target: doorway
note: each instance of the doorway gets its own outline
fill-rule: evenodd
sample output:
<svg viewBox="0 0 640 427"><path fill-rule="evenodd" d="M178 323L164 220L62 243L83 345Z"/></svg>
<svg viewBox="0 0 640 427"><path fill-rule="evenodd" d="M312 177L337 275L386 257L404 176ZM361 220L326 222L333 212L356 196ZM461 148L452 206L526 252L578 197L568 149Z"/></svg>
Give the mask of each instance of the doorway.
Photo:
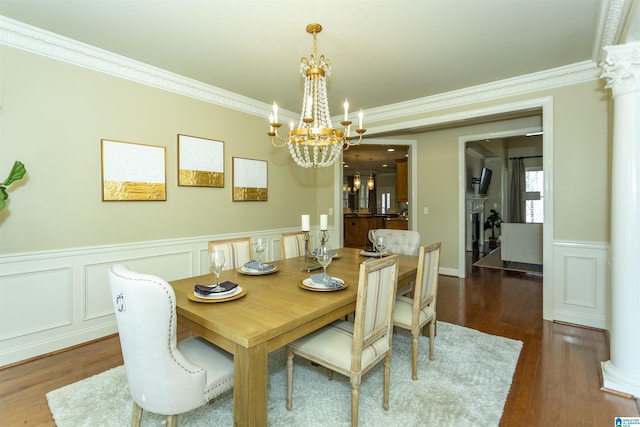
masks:
<svg viewBox="0 0 640 427"><path fill-rule="evenodd" d="M427 117L421 119L407 120L368 129L370 135L390 137L401 134L426 132L432 129L447 127L462 127L466 123L478 123L499 120L500 116L529 115L533 111L538 111L542 118L544 169L544 190L546 197L544 208L545 225L543 235L544 242L543 253L545 272L543 279L543 319L553 319L554 286L553 279L554 274L553 255L553 124L553 96L544 97L472 110L467 110L456 113ZM463 184L464 180L464 142L459 146L458 159L459 182L458 207L458 242L453 244L450 250L457 251L458 257L457 267L449 268L441 268L442 273L462 278L465 277L466 254L465 245L465 193ZM415 219L418 204L416 187L417 179L415 156L410 156L410 189L411 197L414 201L409 208ZM339 207L341 202L341 187L336 187L334 206ZM342 168L335 168L335 182L342 183ZM338 232L342 233L342 226Z"/></svg>
<svg viewBox="0 0 640 427"><path fill-rule="evenodd" d="M544 192L543 183L544 175L542 149L542 135L539 127L509 130L508 131L470 136L461 138L465 143L465 166L466 202L465 207L468 220L466 222L466 264L474 263L488 254L500 249L501 226L490 229L485 228L485 220L496 215L503 221L509 223L543 223ZM518 161L525 179L517 181L524 187L514 193L522 196L513 201L514 188L511 177L514 170L514 163ZM483 182L479 176L484 176L487 169L490 180ZM498 263L501 257L497 251L491 259ZM468 272L471 265L465 265Z"/></svg>
<svg viewBox="0 0 640 427"><path fill-rule="evenodd" d="M403 221L402 228L415 229L415 206L411 202L416 196L414 183L417 179L415 161L416 140L389 138L387 139L365 139L362 143L343 152L343 164L334 169L335 181L340 183L338 190L335 194L335 213L342 216L342 222L337 217L335 222L337 235L341 237L343 246L353 246L356 242L367 244L366 233L369 228L384 228L386 218L391 217ZM406 175L404 191L398 188L398 169ZM353 177L357 172L360 176L360 189L354 192ZM370 176L374 177L374 191L369 191L367 185ZM359 236L346 235L354 230ZM358 222L364 222L368 223L358 227Z"/></svg>

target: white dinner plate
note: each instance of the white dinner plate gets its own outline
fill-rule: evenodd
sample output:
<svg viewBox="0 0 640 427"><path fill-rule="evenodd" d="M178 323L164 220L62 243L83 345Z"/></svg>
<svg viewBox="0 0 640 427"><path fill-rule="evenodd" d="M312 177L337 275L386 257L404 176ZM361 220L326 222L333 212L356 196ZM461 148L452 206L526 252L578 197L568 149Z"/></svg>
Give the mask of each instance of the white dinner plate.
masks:
<svg viewBox="0 0 640 427"><path fill-rule="evenodd" d="M236 287L228 291L214 294L207 295L201 294L197 292L194 292L194 295L199 298L206 299L219 299L231 297L236 295L242 292L242 288L239 286Z"/></svg>
<svg viewBox="0 0 640 427"><path fill-rule="evenodd" d="M361 257L362 256L373 257L380 257L380 252L374 251L370 251L364 250L360 252Z"/></svg>
<svg viewBox="0 0 640 427"><path fill-rule="evenodd" d="M279 270L277 266L273 264L268 264L274 267L270 269L265 271L264 271L248 268L244 266L241 267L237 269L237 271L243 274L250 275L265 275L274 273Z"/></svg>
<svg viewBox="0 0 640 427"><path fill-rule="evenodd" d="M336 287L326 286L325 284L319 283L314 282L311 278L307 278L302 281L303 285L309 288L320 290L338 290L342 289L346 287L343 280L335 277L331 277L335 281L341 282L342 286Z"/></svg>

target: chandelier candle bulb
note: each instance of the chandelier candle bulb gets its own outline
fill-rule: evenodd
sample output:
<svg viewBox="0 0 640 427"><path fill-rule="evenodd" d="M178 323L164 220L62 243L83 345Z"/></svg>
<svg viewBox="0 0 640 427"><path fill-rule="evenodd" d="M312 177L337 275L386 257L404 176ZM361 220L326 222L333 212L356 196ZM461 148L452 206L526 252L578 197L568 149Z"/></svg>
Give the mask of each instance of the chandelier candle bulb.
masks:
<svg viewBox="0 0 640 427"><path fill-rule="evenodd" d="M349 105L347 100L345 100L344 107L344 121L348 121L348 109Z"/></svg>
<svg viewBox="0 0 640 427"><path fill-rule="evenodd" d="M278 111L278 107L276 103L274 101L273 108L273 118L272 123L277 122L278 122L278 117L277 115Z"/></svg>
<svg viewBox="0 0 640 427"><path fill-rule="evenodd" d="M301 230L306 232L310 231L310 216L308 215L302 215L301 220Z"/></svg>
<svg viewBox="0 0 640 427"><path fill-rule="evenodd" d="M325 231L328 230L328 215L324 214L320 215L320 229L321 231Z"/></svg>
<svg viewBox="0 0 640 427"><path fill-rule="evenodd" d="M359 129L362 129L363 123L363 113L362 109L361 109L358 115L359 117Z"/></svg>

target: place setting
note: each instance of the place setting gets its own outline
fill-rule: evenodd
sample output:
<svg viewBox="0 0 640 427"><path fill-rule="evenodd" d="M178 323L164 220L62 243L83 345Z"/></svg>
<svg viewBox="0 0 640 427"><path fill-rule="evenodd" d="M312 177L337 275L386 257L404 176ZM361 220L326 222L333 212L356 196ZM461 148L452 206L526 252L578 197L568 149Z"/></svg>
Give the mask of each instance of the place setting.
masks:
<svg viewBox="0 0 640 427"><path fill-rule="evenodd" d="M386 255L384 251L387 245L387 240L385 236L375 236L375 230L371 229L368 233L368 238L372 245L374 250L362 250L360 253L361 256L371 257L375 257L380 258Z"/></svg>
<svg viewBox="0 0 640 427"><path fill-rule="evenodd" d="M267 240L264 238L256 238L253 244L253 246L256 256L256 260L252 260L246 263L241 267L237 268L236 271L242 274L249 275L263 275L275 273L279 269L275 264L270 264L262 263L262 255L266 249L267 245Z"/></svg>
<svg viewBox="0 0 640 427"><path fill-rule="evenodd" d="M343 280L336 277L333 277L327 273L327 268L335 257L336 252L331 250L329 246L326 244L312 251L316 259L323 269L323 273L316 273L312 274L307 278L301 281L299 285L302 289L319 292L338 291L346 288L347 284Z"/></svg>
<svg viewBox="0 0 640 427"><path fill-rule="evenodd" d="M247 294L247 291L237 284L230 281L220 282L220 276L225 264L225 258L224 251L220 250L214 250L209 253L210 269L216 276L216 281L215 285L196 284L193 291L188 294L188 298L192 301L196 302L211 303L215 303L231 301L241 298Z"/></svg>

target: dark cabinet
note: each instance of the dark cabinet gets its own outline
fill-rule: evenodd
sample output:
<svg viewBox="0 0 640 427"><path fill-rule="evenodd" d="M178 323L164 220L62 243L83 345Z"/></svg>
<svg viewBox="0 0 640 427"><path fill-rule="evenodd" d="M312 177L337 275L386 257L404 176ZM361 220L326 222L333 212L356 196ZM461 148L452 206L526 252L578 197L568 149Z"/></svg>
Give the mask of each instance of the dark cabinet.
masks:
<svg viewBox="0 0 640 427"><path fill-rule="evenodd" d="M402 159L396 160L396 202L408 202L408 162L406 158Z"/></svg>
<svg viewBox="0 0 640 427"><path fill-rule="evenodd" d="M371 246L371 244L368 239L368 231L371 229L375 229L384 228L384 218L371 215L364 215L360 216L344 216L344 246L364 249Z"/></svg>

